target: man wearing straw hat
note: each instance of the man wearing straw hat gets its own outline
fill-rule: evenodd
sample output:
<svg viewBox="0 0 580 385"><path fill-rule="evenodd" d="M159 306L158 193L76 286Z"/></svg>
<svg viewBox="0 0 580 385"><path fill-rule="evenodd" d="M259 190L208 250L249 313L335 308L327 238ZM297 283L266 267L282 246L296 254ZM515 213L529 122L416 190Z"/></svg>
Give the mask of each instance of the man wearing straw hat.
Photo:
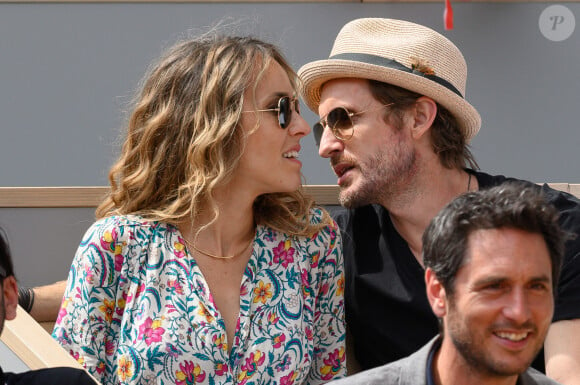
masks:
<svg viewBox="0 0 580 385"><path fill-rule="evenodd" d="M503 183L507 178L476 171L477 165L467 145L480 128L481 120L477 111L465 98L467 71L465 60L457 47L442 35L424 26L401 20L370 18L350 21L339 32L329 58L305 64L298 72L302 80L302 96L310 109L322 117L313 130L321 156L329 159L341 189L339 200L345 208L334 215L343 231L343 244L347 271L346 292L347 320L354 345L355 356L364 370L408 356L432 339L438 333L438 324L425 294L422 234L433 217L451 200L465 192L488 188ZM544 346L544 354L539 355L533 365L543 370L545 361L547 374L567 385L580 384L580 338L569 338L580 334L580 237L567 243L553 319ZM563 229L574 234L580 234L580 201L570 195L542 186L547 199L558 208Z"/></svg>

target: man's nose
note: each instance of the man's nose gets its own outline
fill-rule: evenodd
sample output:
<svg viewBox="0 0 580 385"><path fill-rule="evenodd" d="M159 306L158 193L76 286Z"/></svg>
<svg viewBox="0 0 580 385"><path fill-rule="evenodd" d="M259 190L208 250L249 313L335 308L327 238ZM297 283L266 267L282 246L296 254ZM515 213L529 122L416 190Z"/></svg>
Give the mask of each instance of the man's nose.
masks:
<svg viewBox="0 0 580 385"><path fill-rule="evenodd" d="M530 300L528 296L523 288L514 288L511 293L507 302L504 307L503 312L505 317L513 321L518 324L522 324L530 319L531 314L530 307Z"/></svg>
<svg viewBox="0 0 580 385"><path fill-rule="evenodd" d="M320 140L319 151L319 155L324 158L330 158L334 153L343 151L344 147L344 142L336 137L328 127L324 127Z"/></svg>

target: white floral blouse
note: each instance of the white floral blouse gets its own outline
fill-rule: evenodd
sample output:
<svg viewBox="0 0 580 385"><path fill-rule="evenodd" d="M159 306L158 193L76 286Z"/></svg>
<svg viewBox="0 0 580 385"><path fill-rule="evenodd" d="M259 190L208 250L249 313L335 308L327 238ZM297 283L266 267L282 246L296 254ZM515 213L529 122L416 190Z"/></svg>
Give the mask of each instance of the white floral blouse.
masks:
<svg viewBox="0 0 580 385"><path fill-rule="evenodd" d="M240 290L240 312L231 351L228 355L225 325L216 307L206 282L194 259L190 255L177 228L162 222L148 222L137 216L115 216L99 220L89 228L76 253L69 275L67 288L53 334L54 338L104 385L113 384L318 384L345 376L345 330L343 292L344 288L343 260L340 235L336 224L326 227L310 238L291 236L258 225L251 257L245 271ZM312 222L320 222L322 215L318 208L312 211Z"/></svg>

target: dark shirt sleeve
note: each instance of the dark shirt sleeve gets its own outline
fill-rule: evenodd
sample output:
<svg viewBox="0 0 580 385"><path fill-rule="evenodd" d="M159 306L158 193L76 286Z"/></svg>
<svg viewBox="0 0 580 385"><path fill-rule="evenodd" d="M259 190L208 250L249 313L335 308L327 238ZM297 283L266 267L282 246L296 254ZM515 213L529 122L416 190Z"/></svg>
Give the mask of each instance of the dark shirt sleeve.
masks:
<svg viewBox="0 0 580 385"><path fill-rule="evenodd" d="M554 190L544 184L543 189L548 199L560 212L560 217L559 221L562 229L567 232L570 238L566 243L565 249L565 253L558 285L556 293L556 299L554 316L553 321L567 320L580 318L580 200L570 194Z"/></svg>
<svg viewBox="0 0 580 385"><path fill-rule="evenodd" d="M97 384L84 370L66 367L57 367L55 368L40 369L21 373L4 373L4 378L6 382L6 385L87 385L95 385Z"/></svg>

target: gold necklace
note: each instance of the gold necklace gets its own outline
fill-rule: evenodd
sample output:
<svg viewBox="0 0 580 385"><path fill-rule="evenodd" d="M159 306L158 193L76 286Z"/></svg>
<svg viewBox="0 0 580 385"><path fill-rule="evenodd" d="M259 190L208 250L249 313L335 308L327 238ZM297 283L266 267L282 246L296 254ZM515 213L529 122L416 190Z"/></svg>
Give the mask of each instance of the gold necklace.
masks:
<svg viewBox="0 0 580 385"><path fill-rule="evenodd" d="M188 241L184 239L186 243L190 246L196 251L201 254L215 259L223 259L227 260L235 258L235 257L243 254L252 245L254 241L254 237L253 236L248 244L243 250L236 254L224 256L218 255L213 254L202 250L195 246L195 244Z"/></svg>

